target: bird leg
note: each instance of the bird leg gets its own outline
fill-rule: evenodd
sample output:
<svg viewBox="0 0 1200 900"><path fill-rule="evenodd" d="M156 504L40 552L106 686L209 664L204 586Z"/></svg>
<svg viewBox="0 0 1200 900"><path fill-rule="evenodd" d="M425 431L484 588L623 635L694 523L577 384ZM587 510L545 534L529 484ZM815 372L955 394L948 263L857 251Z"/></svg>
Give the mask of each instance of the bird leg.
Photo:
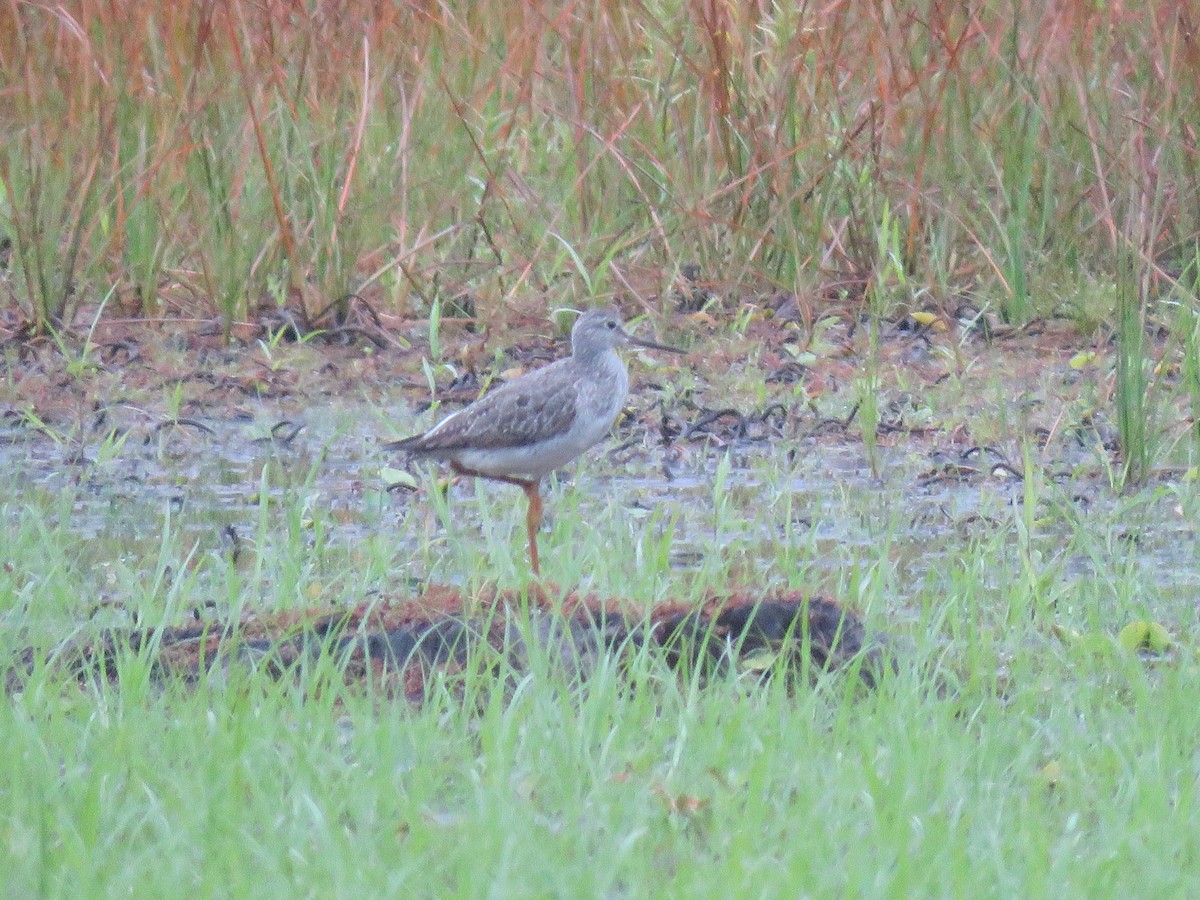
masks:
<svg viewBox="0 0 1200 900"><path fill-rule="evenodd" d="M485 474L468 468L452 461L451 467L458 475L476 477L518 486L525 492L528 502L528 509L526 521L532 572L536 576L540 576L539 556L537 542L537 533L542 524L543 506L539 488L539 480L532 481L509 476Z"/></svg>
<svg viewBox="0 0 1200 900"><path fill-rule="evenodd" d="M537 541L537 534L542 522L543 508L538 481L529 481L522 485L528 500L528 511L526 520L532 571L535 576L540 576L539 561Z"/></svg>

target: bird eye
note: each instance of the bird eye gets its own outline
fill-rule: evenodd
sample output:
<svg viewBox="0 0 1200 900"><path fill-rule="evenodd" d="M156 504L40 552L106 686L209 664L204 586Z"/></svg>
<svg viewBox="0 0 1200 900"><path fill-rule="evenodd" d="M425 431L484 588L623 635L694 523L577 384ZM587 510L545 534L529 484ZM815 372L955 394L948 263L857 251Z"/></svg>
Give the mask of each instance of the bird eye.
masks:
<svg viewBox="0 0 1200 900"><path fill-rule="evenodd" d="M606 323L607 328L611 329L615 329L617 327L617 323L612 320L608 320Z"/></svg>

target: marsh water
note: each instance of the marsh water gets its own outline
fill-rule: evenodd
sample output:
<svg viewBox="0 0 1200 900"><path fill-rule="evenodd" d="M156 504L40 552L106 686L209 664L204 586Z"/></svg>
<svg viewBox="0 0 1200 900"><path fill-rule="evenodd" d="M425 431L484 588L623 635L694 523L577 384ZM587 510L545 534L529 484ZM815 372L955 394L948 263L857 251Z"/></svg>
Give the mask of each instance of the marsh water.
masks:
<svg viewBox="0 0 1200 900"><path fill-rule="evenodd" d="M1085 442L1049 461L1030 453L1014 459L995 448L946 449L909 438L878 449L878 475L871 472L861 440L845 435L765 440L702 439L669 445L628 424L547 487L548 529L563 517L577 517L594 540L621 541L613 523L668 532L670 566L681 573L729 552L741 558L740 577L758 571L765 582L812 581L819 587L845 584L846 571L884 566L898 605L932 579L952 590L954 568L967 547L997 541L1007 562L988 575L998 589L1039 569L1076 585L1084 596L1118 574L1138 573L1137 581L1165 596L1192 595L1200 585L1190 485L1164 478L1132 495L1115 492L1106 468ZM348 402L308 406L264 401L235 417L164 420L132 408L112 407L56 432L9 414L0 429L0 457L10 529L27 508L39 508L79 541L83 556L89 544L153 554L167 523L193 555L220 554L263 528L303 529L318 519L326 549L348 551L368 541L386 539L405 578L458 581L453 571L424 572L415 550L420 542L447 530L462 542L481 542L480 529L505 524L513 554L521 553L523 497L507 486L458 483L449 490L450 521L429 515L428 492L439 481L437 468L411 468L412 484L388 484L387 468L405 470L405 462L378 449L414 423L404 398Z"/></svg>

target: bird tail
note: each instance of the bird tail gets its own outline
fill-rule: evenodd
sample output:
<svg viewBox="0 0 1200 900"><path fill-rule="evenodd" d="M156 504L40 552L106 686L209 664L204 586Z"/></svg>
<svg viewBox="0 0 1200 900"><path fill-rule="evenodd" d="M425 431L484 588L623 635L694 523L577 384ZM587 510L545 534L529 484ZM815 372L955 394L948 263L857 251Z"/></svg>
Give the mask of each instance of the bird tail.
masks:
<svg viewBox="0 0 1200 900"><path fill-rule="evenodd" d="M425 435L415 435L407 438L387 443L381 446L384 451L396 451L415 452L419 451L419 443Z"/></svg>

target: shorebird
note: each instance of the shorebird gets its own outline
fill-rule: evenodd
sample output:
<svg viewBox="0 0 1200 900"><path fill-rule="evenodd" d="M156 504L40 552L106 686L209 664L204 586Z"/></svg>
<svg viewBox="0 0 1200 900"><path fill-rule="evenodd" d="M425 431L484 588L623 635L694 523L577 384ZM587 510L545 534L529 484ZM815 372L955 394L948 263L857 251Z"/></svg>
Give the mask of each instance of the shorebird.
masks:
<svg viewBox="0 0 1200 900"><path fill-rule="evenodd" d="M623 407L629 389L628 369L614 348L626 344L678 353L684 351L629 335L616 311L600 308L581 313L571 332L571 355L507 383L444 419L428 432L384 445L384 449L406 451L412 458L446 460L457 474L517 485L523 489L529 502L526 520L532 574L540 575L537 534L542 522L541 478L582 454L606 436Z"/></svg>

